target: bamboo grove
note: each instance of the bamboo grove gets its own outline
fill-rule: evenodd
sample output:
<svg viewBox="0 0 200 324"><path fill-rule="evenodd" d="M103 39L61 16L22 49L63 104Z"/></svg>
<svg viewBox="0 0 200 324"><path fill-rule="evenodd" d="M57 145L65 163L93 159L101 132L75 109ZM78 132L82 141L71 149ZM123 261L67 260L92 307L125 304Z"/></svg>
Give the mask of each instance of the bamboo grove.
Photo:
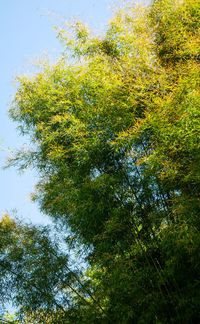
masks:
<svg viewBox="0 0 200 324"><path fill-rule="evenodd" d="M0 267L1 275L0 288L2 300L12 300L18 311L16 318L8 321L15 323L107 323L115 324L142 323L196 323L200 321L199 268L200 155L200 0L158 0L147 6L128 4L116 11L114 18L110 22L104 35L97 37L82 23L76 21L69 27L58 29L58 37L63 45L63 53L55 64L43 63L40 71L32 76L18 76L17 89L10 112L10 117L16 122L21 133L30 137L30 146L17 152L9 161L9 165L15 165L20 169L31 167L36 169L41 179L31 197L61 230L54 240L47 228L23 224L8 217L2 218L0 243L1 255ZM82 267L77 267L78 261L70 261L70 254L72 249L82 257Z"/></svg>

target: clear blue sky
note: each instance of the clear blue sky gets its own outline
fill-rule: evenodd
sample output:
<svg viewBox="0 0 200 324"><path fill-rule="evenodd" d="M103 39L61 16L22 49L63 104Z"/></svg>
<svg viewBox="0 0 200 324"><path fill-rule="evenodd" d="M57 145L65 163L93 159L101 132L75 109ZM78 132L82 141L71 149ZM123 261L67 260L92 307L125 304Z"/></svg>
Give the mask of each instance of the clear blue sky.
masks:
<svg viewBox="0 0 200 324"><path fill-rule="evenodd" d="M112 15L109 7L118 2L117 0L0 0L0 23L1 41L0 62L1 66L0 87L0 139L5 139L2 145L0 141L0 147L15 149L21 146L27 140L17 135L16 126L8 117L8 101L15 91L12 81L17 74L25 73L29 71L30 67L30 61L36 57L41 56L45 50L54 58L59 55L61 48L53 30L53 26L59 23L59 16L68 19L71 17L78 17L92 28L101 32ZM18 215L37 223L44 223L48 222L47 216L41 215L36 205L31 202L28 197L37 181L37 178L33 171L27 171L24 175L19 175L15 169L10 169L4 170L0 169L0 215L5 211L9 211L13 209L17 209ZM0 166L4 166L6 157L9 153L0 149ZM49 12L53 14L46 14Z"/></svg>

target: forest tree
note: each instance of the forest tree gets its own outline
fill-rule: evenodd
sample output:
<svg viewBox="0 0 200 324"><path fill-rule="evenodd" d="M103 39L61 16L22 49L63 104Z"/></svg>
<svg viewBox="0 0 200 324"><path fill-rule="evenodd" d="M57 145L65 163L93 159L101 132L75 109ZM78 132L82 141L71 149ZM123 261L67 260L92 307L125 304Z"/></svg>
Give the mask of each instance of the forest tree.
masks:
<svg viewBox="0 0 200 324"><path fill-rule="evenodd" d="M1 262L1 268L6 270L12 284L12 298L24 323L110 323L114 324L143 323L196 323L200 321L199 268L200 151L200 10L200 0L157 0L147 7L128 5L118 10L103 36L97 37L82 23L76 22L68 29L58 29L58 36L64 47L64 52L55 64L43 63L42 70L32 76L21 76L17 78L18 86L10 113L11 118L16 121L21 132L30 137L30 147L25 150L21 149L10 160L10 165L17 165L21 170L31 166L39 172L40 180L32 197L52 220L66 229L65 243L82 251L87 269L83 271L72 269L68 263L68 250L61 248L59 253L47 229L18 225L9 220L13 243L6 248L2 245L2 254L8 257L6 262ZM4 270L1 287L5 291ZM41 280L35 280L37 268ZM2 230L7 238L4 219ZM12 233L21 230L17 237ZM45 246L37 253L40 245ZM17 254L17 246L22 253Z"/></svg>

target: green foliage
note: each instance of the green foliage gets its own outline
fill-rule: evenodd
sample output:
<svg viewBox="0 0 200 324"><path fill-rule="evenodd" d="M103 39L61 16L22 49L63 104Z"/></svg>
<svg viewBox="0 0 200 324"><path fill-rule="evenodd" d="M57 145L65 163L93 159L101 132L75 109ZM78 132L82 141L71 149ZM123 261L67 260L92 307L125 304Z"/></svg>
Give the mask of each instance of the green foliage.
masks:
<svg viewBox="0 0 200 324"><path fill-rule="evenodd" d="M41 210L70 229L72 236L67 240L77 244L82 244L88 269L85 274L71 273L67 263L67 255L57 252L51 240L47 239L43 230L22 230L26 241L33 240L28 248L20 242L21 255L16 252L18 241L14 241L10 254L12 262L19 264L17 276L20 287L16 287L16 298L26 313L24 319L30 322L39 316L38 323L149 323L194 323L199 321L199 226L199 159L200 155L199 90L199 1L156 0L151 6L145 8L132 6L119 10L111 22L105 35L98 38L92 37L88 29L80 23L73 25L71 37L68 30L58 30L58 36L66 49L63 55L54 65L44 64L43 70L31 78L24 76L18 77L18 88L10 112L11 118L17 122L22 134L28 134L33 147L17 153L9 162L23 169L31 165L39 171L41 179L32 198L40 204ZM41 275L38 280L37 266L31 274L28 265L38 254ZM37 298L34 292L34 286L42 291ZM29 283L21 286L22 276ZM62 283L58 287L57 276ZM20 272L22 264L25 270Z"/></svg>

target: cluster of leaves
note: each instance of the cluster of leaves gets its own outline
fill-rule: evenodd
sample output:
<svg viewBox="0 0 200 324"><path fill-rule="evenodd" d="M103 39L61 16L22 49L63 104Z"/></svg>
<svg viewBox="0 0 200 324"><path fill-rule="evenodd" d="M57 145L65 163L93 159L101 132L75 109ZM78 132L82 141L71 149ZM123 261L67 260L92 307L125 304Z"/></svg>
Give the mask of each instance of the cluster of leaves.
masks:
<svg viewBox="0 0 200 324"><path fill-rule="evenodd" d="M75 322L80 316L78 309L81 307L86 307L98 317L97 310L100 306L90 293L88 280L80 271L76 270L70 265L69 256L60 245L61 238L53 238L49 228L40 226L26 225L18 220L13 219L8 215L1 217L0 226L0 232L1 236L0 241L0 265L1 275L0 280L1 302L0 306L2 311L7 302L12 302L13 306L18 307L18 313L16 313L16 319L10 319L14 316L4 316L5 321L18 323L18 320L28 324L32 321L43 323L68 323ZM90 295L91 301L88 298Z"/></svg>
<svg viewBox="0 0 200 324"><path fill-rule="evenodd" d="M66 30L60 30L58 36L66 48L60 60L52 66L45 63L43 70L31 78L23 76L18 78L19 86L10 112L11 118L17 122L22 133L29 134L33 149L19 151L10 162L22 168L32 166L40 172L41 179L32 198L39 202L41 210L51 216L55 222L60 221L71 230L73 242L82 244L86 252L86 261L88 268L84 276L72 275L71 291L76 295L72 297L68 288L69 281L65 280L66 255L60 259L51 242L39 241L37 234L33 242L46 245L38 255L41 274L39 282L23 286L23 291L16 287L16 299L25 308L29 322L74 323L194 323L200 320L199 307L199 207L200 180L199 173L200 149L200 103L199 64L200 0L158 0L146 8L131 6L117 12L104 37L96 38L92 37L86 27L79 23L73 25L74 37L69 37ZM22 276L20 267L24 266L23 276L30 276L27 264L23 265L23 258L15 253L15 260L19 265L18 274ZM41 286L41 297L35 298L34 286ZM31 275L36 276L37 266L32 263ZM63 282L60 288L57 282L57 276ZM31 259L35 254L37 249L29 253ZM60 301L61 311L56 302L60 295ZM33 235L27 231L27 239ZM54 255L55 259L47 256Z"/></svg>

